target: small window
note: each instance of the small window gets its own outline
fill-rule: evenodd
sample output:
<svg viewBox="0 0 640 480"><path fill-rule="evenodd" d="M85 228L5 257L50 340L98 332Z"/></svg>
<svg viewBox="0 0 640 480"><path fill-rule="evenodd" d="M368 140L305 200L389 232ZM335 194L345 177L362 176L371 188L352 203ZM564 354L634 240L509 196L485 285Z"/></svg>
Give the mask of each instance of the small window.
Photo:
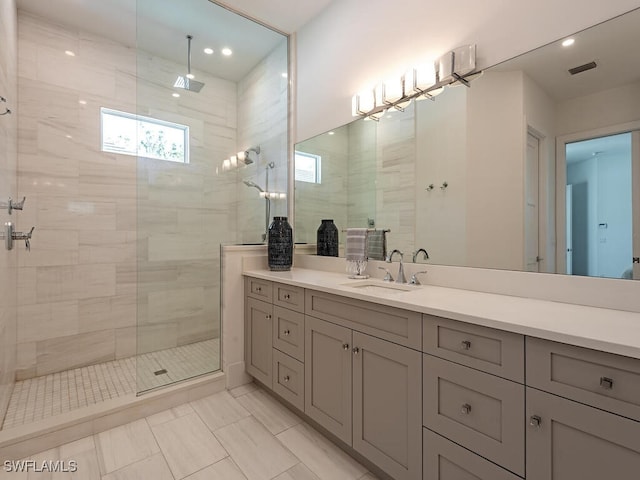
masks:
<svg viewBox="0 0 640 480"><path fill-rule="evenodd" d="M187 126L152 118L114 110L106 108L101 108L102 140L102 151L107 152L184 163L189 163L188 152L189 126Z"/></svg>
<svg viewBox="0 0 640 480"><path fill-rule="evenodd" d="M321 182L321 156L298 151L295 151L295 180L304 182L320 184Z"/></svg>

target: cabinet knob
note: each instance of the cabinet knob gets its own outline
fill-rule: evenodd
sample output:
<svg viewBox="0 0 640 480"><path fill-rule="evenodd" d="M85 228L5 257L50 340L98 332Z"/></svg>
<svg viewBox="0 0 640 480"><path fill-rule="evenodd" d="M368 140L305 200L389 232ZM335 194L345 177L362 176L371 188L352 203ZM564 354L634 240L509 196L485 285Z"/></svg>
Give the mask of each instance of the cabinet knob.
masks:
<svg viewBox="0 0 640 480"><path fill-rule="evenodd" d="M360 351L358 347L354 347L352 350L355 356L356 355L360 352L358 351Z"/></svg>
<svg viewBox="0 0 640 480"><path fill-rule="evenodd" d="M290 334L290 330L284 330L283 333L284 336L289 336Z"/></svg>
<svg viewBox="0 0 640 480"><path fill-rule="evenodd" d="M467 340L461 342L461 349L464 350L470 350L471 346L471 342Z"/></svg>
<svg viewBox="0 0 640 480"><path fill-rule="evenodd" d="M259 292L263 291L262 290L262 288L260 287L256 287L256 291Z"/></svg>
<svg viewBox="0 0 640 480"><path fill-rule="evenodd" d="M269 314L267 314L266 316L266 320L267 318L268 320L272 318L273 317Z"/></svg>
<svg viewBox="0 0 640 480"><path fill-rule="evenodd" d="M288 300L289 298L290 300L290 294L285 294L284 297L284 299Z"/></svg>
<svg viewBox="0 0 640 480"><path fill-rule="evenodd" d="M285 376L284 376L283 380L285 383L290 381L290 377L291 376L287 375Z"/></svg>
<svg viewBox="0 0 640 480"><path fill-rule="evenodd" d="M461 410L461 414L466 415L470 414L471 410L471 405L470 405L466 403L462 405Z"/></svg>
<svg viewBox="0 0 640 480"><path fill-rule="evenodd" d="M613 387L613 379L606 377L601 377L600 380L600 386L604 389L611 390Z"/></svg>
<svg viewBox="0 0 640 480"><path fill-rule="evenodd" d="M537 415L532 415L534 416L531 416L529 421L529 425L536 428L540 428L542 421L541 417Z"/></svg>
<svg viewBox="0 0 640 480"><path fill-rule="evenodd" d="M346 343L342 345L343 350L347 351L350 348L348 343Z"/></svg>

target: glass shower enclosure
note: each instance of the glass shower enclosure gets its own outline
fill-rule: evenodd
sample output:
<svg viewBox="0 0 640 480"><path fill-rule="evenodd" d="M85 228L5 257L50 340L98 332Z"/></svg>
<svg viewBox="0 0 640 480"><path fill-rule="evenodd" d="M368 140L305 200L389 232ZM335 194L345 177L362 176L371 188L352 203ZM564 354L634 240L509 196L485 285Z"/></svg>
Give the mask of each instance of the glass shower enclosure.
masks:
<svg viewBox="0 0 640 480"><path fill-rule="evenodd" d="M137 47L136 112L138 121L136 214L137 250L137 383L138 393L221 369L220 244L259 240L266 220L259 218L266 200L272 205L270 216L286 210L286 200L277 201L286 189L288 58L287 37L207 0L183 0L179 3L154 0L137 0ZM278 199L267 199L270 190L278 193Z"/></svg>

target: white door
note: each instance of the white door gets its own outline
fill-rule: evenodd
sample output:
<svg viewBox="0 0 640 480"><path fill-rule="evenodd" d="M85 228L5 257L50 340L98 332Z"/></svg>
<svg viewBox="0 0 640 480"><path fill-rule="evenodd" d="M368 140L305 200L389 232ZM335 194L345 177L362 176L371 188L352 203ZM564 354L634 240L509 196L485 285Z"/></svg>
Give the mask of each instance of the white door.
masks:
<svg viewBox="0 0 640 480"><path fill-rule="evenodd" d="M572 234L573 210L573 186L570 184L566 186L566 273L570 275L573 273L572 270L573 259Z"/></svg>
<svg viewBox="0 0 640 480"><path fill-rule="evenodd" d="M542 260L539 256L539 216L538 212L539 192L539 139L529 132L527 139L527 147L525 171L525 257L525 270L531 272L539 272L539 262Z"/></svg>

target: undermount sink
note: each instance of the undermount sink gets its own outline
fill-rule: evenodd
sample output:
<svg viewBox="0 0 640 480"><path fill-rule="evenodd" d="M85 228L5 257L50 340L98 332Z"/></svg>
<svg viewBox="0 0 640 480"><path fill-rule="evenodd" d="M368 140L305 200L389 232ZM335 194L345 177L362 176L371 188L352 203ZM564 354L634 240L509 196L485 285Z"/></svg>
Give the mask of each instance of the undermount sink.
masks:
<svg viewBox="0 0 640 480"><path fill-rule="evenodd" d="M401 293L411 291L415 288L407 285L383 282L379 280L364 280L362 281L341 284L341 285L357 289L365 293L374 294L388 294Z"/></svg>

